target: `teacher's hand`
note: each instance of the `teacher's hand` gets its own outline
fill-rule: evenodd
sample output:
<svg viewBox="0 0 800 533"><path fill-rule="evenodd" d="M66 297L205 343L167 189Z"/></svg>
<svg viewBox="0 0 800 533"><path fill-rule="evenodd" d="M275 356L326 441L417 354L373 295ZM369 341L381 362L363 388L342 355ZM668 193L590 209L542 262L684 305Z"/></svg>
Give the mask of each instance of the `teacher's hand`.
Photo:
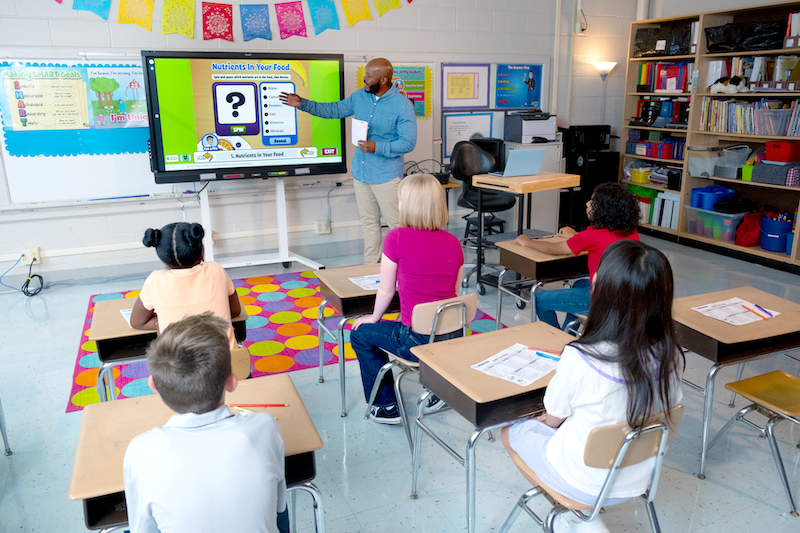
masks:
<svg viewBox="0 0 800 533"><path fill-rule="evenodd" d="M369 153L375 153L375 142L367 140L367 141L358 141L358 147L362 152Z"/></svg>
<svg viewBox="0 0 800 533"><path fill-rule="evenodd" d="M302 99L296 94L292 93L288 93L282 92L279 96L280 101L284 104L295 108L300 106Z"/></svg>

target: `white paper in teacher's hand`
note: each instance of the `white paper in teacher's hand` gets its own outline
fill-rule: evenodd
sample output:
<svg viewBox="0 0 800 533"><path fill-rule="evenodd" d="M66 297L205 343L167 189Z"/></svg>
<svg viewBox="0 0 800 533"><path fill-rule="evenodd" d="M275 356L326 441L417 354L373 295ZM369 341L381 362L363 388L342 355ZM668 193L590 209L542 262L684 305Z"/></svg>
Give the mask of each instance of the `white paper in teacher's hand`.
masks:
<svg viewBox="0 0 800 533"><path fill-rule="evenodd" d="M471 367L488 375L495 377L526 387L556 369L558 358L549 354L537 355L537 351L518 343Z"/></svg>
<svg viewBox="0 0 800 533"><path fill-rule="evenodd" d="M779 315L781 313L769 309L765 309L769 314L768 316L754 304L736 297L730 299L692 308L692 309L712 318L722 321L735 326L743 325L764 320L761 316L766 316L768 319Z"/></svg>
<svg viewBox="0 0 800 533"><path fill-rule="evenodd" d="M130 318L132 313L132 309L121 309L120 312L130 328L130 322Z"/></svg>
<svg viewBox="0 0 800 533"><path fill-rule="evenodd" d="M358 145L359 141L367 141L368 126L368 122L362 120L354 119L352 121L351 141L353 145Z"/></svg>
<svg viewBox="0 0 800 533"><path fill-rule="evenodd" d="M356 285L363 290L371 291L379 289L380 274L376 274L374 275L370 275L357 277L347 278Z"/></svg>

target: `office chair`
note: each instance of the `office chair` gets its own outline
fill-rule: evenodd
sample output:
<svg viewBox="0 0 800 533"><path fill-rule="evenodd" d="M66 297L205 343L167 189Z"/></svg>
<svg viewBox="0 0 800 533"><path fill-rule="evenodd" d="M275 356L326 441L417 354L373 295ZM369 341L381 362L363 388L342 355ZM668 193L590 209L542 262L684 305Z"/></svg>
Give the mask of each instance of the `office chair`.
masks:
<svg viewBox="0 0 800 533"><path fill-rule="evenodd" d="M467 224L464 239L465 244L472 239L478 239L480 217L484 217L484 230L487 234L504 233L505 229L503 220L493 214L511 209L517 203L514 195L487 190L482 192L481 212L478 212L478 190L472 186L472 175L483 174L495 169L495 158L471 141L461 141L455 145L451 157L451 164L453 176L464 183L463 191L456 202L458 206L472 209L474 211L463 217ZM476 269L472 268L463 278L462 287L467 287L469 278Z"/></svg>

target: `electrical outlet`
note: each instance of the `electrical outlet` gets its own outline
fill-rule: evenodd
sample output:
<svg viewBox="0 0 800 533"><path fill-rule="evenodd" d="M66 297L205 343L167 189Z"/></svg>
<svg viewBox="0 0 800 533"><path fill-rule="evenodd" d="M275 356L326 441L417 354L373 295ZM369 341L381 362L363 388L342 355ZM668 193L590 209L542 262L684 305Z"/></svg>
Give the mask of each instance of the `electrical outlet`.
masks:
<svg viewBox="0 0 800 533"><path fill-rule="evenodd" d="M32 260L34 264L42 264L40 249L36 247L21 252L23 256L21 262L30 265Z"/></svg>
<svg viewBox="0 0 800 533"><path fill-rule="evenodd" d="M315 231L316 234L331 234L331 220L316 220L316 224Z"/></svg>

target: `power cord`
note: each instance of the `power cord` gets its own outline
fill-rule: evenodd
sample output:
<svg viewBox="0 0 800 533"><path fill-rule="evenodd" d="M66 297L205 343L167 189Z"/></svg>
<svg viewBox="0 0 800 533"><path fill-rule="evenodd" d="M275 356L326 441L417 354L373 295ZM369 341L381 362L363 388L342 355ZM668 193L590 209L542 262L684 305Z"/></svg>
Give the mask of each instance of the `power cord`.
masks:
<svg viewBox="0 0 800 533"><path fill-rule="evenodd" d="M43 289L44 284L43 279L40 275L32 275L32 267L34 263L32 260L29 266L29 272L26 280L22 286L22 289L18 289L2 282L3 277L20 263L24 255L20 255L19 259L6 271L0 276L0 285L22 293L29 297L39 294ZM38 278L39 286L31 291L30 287L30 283L34 278Z"/></svg>

